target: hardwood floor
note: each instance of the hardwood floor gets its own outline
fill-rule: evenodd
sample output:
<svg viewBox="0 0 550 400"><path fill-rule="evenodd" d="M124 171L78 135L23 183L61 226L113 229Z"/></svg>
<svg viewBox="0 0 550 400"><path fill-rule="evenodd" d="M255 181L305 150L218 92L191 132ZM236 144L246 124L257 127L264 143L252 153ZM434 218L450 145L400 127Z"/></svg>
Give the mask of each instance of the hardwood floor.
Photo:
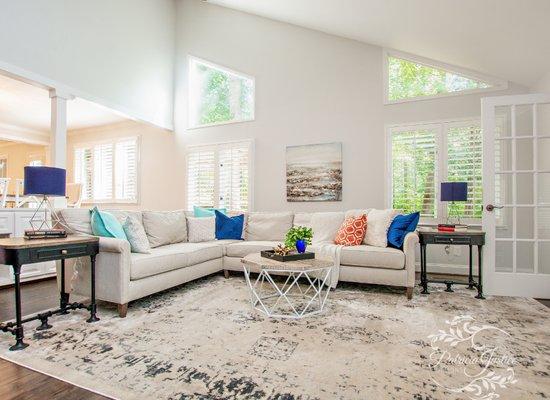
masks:
<svg viewBox="0 0 550 400"><path fill-rule="evenodd" d="M0 399L5 400L19 399L32 400L44 399L61 400L107 400L107 398L77 387L65 382L31 370L13 363L0 359ZM38 312L42 310L58 306L59 298L57 284L55 278L43 281L24 284L22 291L22 307L23 315ZM12 319L14 314L14 288L9 288L0 289L0 321ZM32 322L24 325L27 332L35 328ZM73 301L80 301L77 297ZM7 335L7 333L0 332L0 334ZM38 326L38 322L33 323Z"/></svg>
<svg viewBox="0 0 550 400"><path fill-rule="evenodd" d="M77 387L59 380L0 359L0 399L5 400L19 399L32 400L36 399L71 400L106 400L107 398ZM56 307L58 303L58 291L55 279L25 284L22 293L23 300L22 304L23 314L31 314L49 308ZM13 318L13 302L14 292L13 288L0 289L0 322ZM538 300L546 306L550 308L550 300ZM437 274L438 279L450 278L450 276ZM32 323L25 326L27 331L33 328Z"/></svg>

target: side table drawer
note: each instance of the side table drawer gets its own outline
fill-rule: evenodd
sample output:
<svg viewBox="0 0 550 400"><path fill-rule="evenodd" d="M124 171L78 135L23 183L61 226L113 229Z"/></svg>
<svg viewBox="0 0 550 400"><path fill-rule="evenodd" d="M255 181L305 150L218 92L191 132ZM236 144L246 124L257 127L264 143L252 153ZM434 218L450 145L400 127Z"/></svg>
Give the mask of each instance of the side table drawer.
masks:
<svg viewBox="0 0 550 400"><path fill-rule="evenodd" d="M81 245L75 245L66 247L62 247L53 249L52 248L38 249L31 251L31 259L34 261L41 261L58 260L65 257L73 257L84 256L88 254L88 247L85 243Z"/></svg>
<svg viewBox="0 0 550 400"><path fill-rule="evenodd" d="M435 236L434 237L434 243L437 244L456 244L460 245L461 244L468 245L471 243L471 239L468 237L455 236L441 235L437 235Z"/></svg>

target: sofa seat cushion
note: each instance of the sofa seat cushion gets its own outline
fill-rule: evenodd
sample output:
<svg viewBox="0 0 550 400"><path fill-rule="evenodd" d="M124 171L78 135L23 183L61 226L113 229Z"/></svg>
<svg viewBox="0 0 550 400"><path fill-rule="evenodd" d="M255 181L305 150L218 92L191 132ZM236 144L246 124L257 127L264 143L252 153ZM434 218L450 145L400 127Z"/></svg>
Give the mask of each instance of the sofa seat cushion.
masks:
<svg viewBox="0 0 550 400"><path fill-rule="evenodd" d="M131 253L130 280L137 280L163 273L173 270L195 265L203 262L222 257L223 253L223 247L214 243L177 243L151 249L151 253L147 254L143 254Z"/></svg>
<svg viewBox="0 0 550 400"><path fill-rule="evenodd" d="M393 248L385 247L387 248L365 245L360 245L358 246L349 246L342 248L341 259L341 265L382 268L391 269L403 269L405 266L405 255L403 251Z"/></svg>
<svg viewBox="0 0 550 400"><path fill-rule="evenodd" d="M270 250L281 242L273 241L241 241L241 242L230 244L226 246L226 255L230 257L241 257L241 258L253 253L259 252L263 250Z"/></svg>

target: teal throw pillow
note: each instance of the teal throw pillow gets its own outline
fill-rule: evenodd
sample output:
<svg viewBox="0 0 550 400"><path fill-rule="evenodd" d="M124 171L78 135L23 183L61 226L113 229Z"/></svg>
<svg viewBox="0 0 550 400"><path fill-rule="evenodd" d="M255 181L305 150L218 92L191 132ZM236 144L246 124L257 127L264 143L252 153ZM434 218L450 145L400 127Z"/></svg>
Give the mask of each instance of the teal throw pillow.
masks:
<svg viewBox="0 0 550 400"><path fill-rule="evenodd" d="M125 233L121 223L117 220L115 216L109 213L104 211L100 211L96 206L91 211L91 221L92 231L95 236L105 237L109 237L127 240L127 237Z"/></svg>
<svg viewBox="0 0 550 400"><path fill-rule="evenodd" d="M224 214L228 214L226 208L206 208L195 206L193 207L194 211L194 217L214 217L215 215L215 211L218 211Z"/></svg>

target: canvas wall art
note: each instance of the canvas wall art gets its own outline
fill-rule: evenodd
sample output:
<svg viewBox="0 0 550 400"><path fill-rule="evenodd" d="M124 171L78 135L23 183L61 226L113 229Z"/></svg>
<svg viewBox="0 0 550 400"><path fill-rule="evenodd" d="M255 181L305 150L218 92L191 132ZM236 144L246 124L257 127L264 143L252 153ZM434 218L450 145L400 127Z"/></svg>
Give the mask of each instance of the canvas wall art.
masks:
<svg viewBox="0 0 550 400"><path fill-rule="evenodd" d="M335 201L342 201L342 145L340 141L336 143L329 143L294 146L287 146L286 151L287 201L292 202Z"/></svg>

